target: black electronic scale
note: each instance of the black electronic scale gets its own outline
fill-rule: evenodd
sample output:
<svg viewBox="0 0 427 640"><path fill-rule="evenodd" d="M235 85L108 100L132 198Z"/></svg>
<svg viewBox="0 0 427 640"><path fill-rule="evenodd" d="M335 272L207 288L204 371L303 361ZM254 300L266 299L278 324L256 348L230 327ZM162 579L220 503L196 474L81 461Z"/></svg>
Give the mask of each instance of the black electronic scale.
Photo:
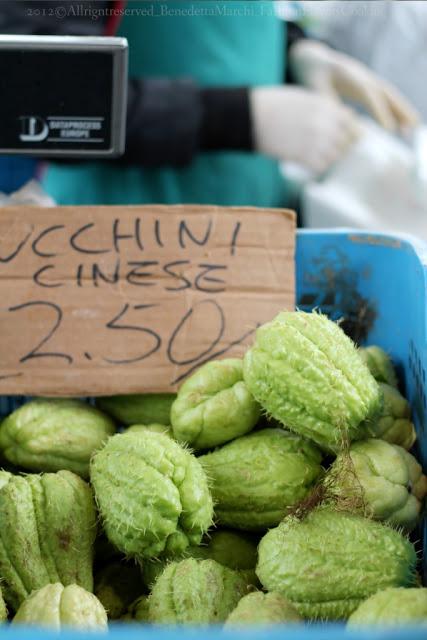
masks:
<svg viewBox="0 0 427 640"><path fill-rule="evenodd" d="M1 35L0 43L0 154L31 155L41 157L74 158L83 157L106 158L119 156L124 152L126 115L128 47L126 39L110 37L36 36Z"/></svg>

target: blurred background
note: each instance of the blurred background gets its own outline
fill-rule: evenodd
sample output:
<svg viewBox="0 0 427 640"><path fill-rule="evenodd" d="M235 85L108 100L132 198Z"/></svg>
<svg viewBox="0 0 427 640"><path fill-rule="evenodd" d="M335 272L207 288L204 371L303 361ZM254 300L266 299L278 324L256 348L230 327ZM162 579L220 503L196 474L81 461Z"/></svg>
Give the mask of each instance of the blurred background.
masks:
<svg viewBox="0 0 427 640"><path fill-rule="evenodd" d="M427 77L427 3L421 1L335 2L314 2L282 3L282 17L303 24L306 33L327 43L334 48L360 61L399 90L418 112L418 123L407 130L390 132L380 127L356 104L351 104L364 118L364 132L359 141L330 170L329 174L315 180L298 167L295 171L296 185L301 186L299 206L305 209L305 224L309 226L348 226L389 230L394 229L427 238L427 141L425 123L427 116L427 92L422 78Z"/></svg>
<svg viewBox="0 0 427 640"><path fill-rule="evenodd" d="M67 204L200 203L296 208L301 227L351 227L408 233L427 240L427 107L427 1L375 1L269 2L262 0L187 1L49 2L5 0L0 5L0 34L122 36L128 39L130 55L125 154L118 160L44 162L40 159L0 156L0 189L3 201L35 177L51 203Z"/></svg>

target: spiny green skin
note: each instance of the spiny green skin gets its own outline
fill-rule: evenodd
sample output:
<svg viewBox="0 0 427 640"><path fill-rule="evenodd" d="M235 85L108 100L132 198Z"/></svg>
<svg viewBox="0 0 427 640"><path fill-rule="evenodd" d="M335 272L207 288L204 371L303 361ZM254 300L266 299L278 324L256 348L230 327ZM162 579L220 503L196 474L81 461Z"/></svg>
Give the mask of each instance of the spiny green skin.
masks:
<svg viewBox="0 0 427 640"><path fill-rule="evenodd" d="M387 353L378 346L373 345L368 347L359 349L359 353L365 363L369 369L374 378L379 382L385 383L393 387L397 387L397 377L391 360Z"/></svg>
<svg viewBox="0 0 427 640"><path fill-rule="evenodd" d="M289 508L305 498L321 473L321 454L315 445L301 437L281 429L265 429L239 438L217 450L199 458L211 482L211 489L215 504L215 516L220 524L242 530L260 530L277 525L288 512Z"/></svg>
<svg viewBox="0 0 427 640"><path fill-rule="evenodd" d="M126 433L133 432L140 432L146 430L152 431L158 433L162 433L173 437L172 429L171 426L159 424L153 423L155 424L149 424L145 425L139 424L133 425L127 428Z"/></svg>
<svg viewBox="0 0 427 640"><path fill-rule="evenodd" d="M122 621L133 622L148 622L149 618L149 611L148 596L142 595L130 605L126 614L120 618Z"/></svg>
<svg viewBox="0 0 427 640"><path fill-rule="evenodd" d="M163 393L165 394L144 394L120 395L108 397L98 398L96 403L99 408L112 416L124 425L147 424L159 423L158 424L170 425L170 412L171 406L176 397L176 394Z"/></svg>
<svg viewBox="0 0 427 640"><path fill-rule="evenodd" d="M249 584L257 585L258 581L255 572L255 568L257 561L257 545L245 534L228 530L216 530L207 535L201 545L196 547L191 546L186 549L182 558L191 557L198 559L212 559L222 565L240 572ZM158 577L162 572L168 563L168 558L144 562L143 577L145 585L150 589Z"/></svg>
<svg viewBox="0 0 427 640"><path fill-rule="evenodd" d="M291 602L282 595L278 593L273 593L253 592L243 597L228 617L224 627L231 627L247 625L264 625L302 622L303 620Z"/></svg>
<svg viewBox="0 0 427 640"><path fill-rule="evenodd" d="M213 506L206 475L198 460L188 451L166 435L145 430L141 432L118 434L109 439L104 448L95 454L91 463L91 479L107 536L116 547L129 556L139 559L156 557L162 554L179 555L189 544L197 545L212 522Z"/></svg>
<svg viewBox="0 0 427 640"><path fill-rule="evenodd" d="M90 591L93 587L92 567L93 559L93 545L96 534L96 512L91 488L79 477L67 470L53 474L14 476L0 491L0 572L5 599L15 610L32 591L49 583L60 582L66 585L76 583Z"/></svg>
<svg viewBox="0 0 427 640"><path fill-rule="evenodd" d="M336 475L340 493L350 495L361 495L368 514L378 520L384 520L396 526L411 530L416 526L421 509L422 501L427 493L427 478L423 475L421 467L414 457L401 447L390 444L382 440L370 439L364 441L353 443L349 451L350 461L345 454L339 455L332 466L332 473Z"/></svg>
<svg viewBox="0 0 427 640"><path fill-rule="evenodd" d="M356 628L368 625L392 626L427 625L427 588L412 588L408 589L396 588L390 588L373 595L362 603L354 613L350 616L347 627L352 628Z"/></svg>
<svg viewBox="0 0 427 640"><path fill-rule="evenodd" d="M13 476L13 474L9 472L4 470L0 470L0 489L8 483L9 481Z"/></svg>
<svg viewBox="0 0 427 640"><path fill-rule="evenodd" d="M236 359L226 359L206 363L181 386L177 397L171 408L171 422L175 439L183 443L188 443L193 449L197 450L215 447L247 433L253 429L260 417L260 407L249 392L243 380L243 369L242 360Z"/></svg>
<svg viewBox="0 0 427 640"><path fill-rule="evenodd" d="M380 590L392 586L408 587L414 585L417 557L413 545L396 531L380 523L359 516L322 507L311 512L302 521L290 515L276 528L269 531L262 539L258 549L259 557L256 572L265 590L280 592L294 604L304 618L333 620L346 619L367 597Z"/></svg>
<svg viewBox="0 0 427 640"><path fill-rule="evenodd" d="M115 426L111 419L93 407L78 400L50 399L37 399L27 403L15 411L3 421L0 430L0 449L7 460L21 467L35 471L50 471L69 470L85 478L89 477L89 462L93 452L102 447L104 443L115 431Z"/></svg>
<svg viewBox="0 0 427 640"><path fill-rule="evenodd" d="M366 426L372 436L400 446L407 450L411 449L416 440L416 433L415 428L411 420L411 413L409 404L405 398L401 395L397 389L387 384L379 383L380 388L383 396L383 407L381 413L378 418Z"/></svg>
<svg viewBox="0 0 427 640"><path fill-rule="evenodd" d="M260 327L257 331L254 345L246 353L244 360L244 380L253 396L270 415L292 430L314 441L327 452L338 452L344 440L354 440L367 430L362 421L373 418L381 409L381 396L378 385L361 359L354 345L337 324L318 313L282 312L272 321Z"/></svg>
<svg viewBox="0 0 427 640"><path fill-rule="evenodd" d="M204 625L223 622L247 591L247 583L239 573L223 566L213 560L198 560L189 558L178 562L173 562L168 565L155 584L149 599L149 621L153 623L170 624L187 624Z"/></svg>
<svg viewBox="0 0 427 640"><path fill-rule="evenodd" d="M64 586L58 583L47 585L31 594L20 606L12 622L13 625L17 624L32 625L42 627L48 627L54 630L59 630L64 627L75 627L86 630L106 631L108 627L106 612L96 596L75 584Z"/></svg>
<svg viewBox="0 0 427 640"><path fill-rule="evenodd" d="M104 607L108 614L108 618L114 620L119 618L125 613L129 606L143 590L143 585L141 571L140 567L135 564L126 564L122 562L115 562L110 564L95 575L95 581L94 592Z"/></svg>

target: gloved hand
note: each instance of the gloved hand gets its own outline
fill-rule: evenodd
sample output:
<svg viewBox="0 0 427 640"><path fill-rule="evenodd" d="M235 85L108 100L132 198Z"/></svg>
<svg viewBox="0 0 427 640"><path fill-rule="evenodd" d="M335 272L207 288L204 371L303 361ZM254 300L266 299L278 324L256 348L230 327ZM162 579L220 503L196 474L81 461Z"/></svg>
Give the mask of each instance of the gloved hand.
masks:
<svg viewBox="0 0 427 640"><path fill-rule="evenodd" d="M250 93L251 114L255 147L259 152L284 162L289 161L301 164L317 173L323 172L338 159L338 158L357 137L359 132L358 117L347 107L338 101L299 87L271 86L254 87Z"/></svg>
<svg viewBox="0 0 427 640"><path fill-rule="evenodd" d="M334 50L323 43L308 39L300 39L292 46L289 52L289 63L293 74L297 82L308 88L334 96L338 95L363 105L370 114L385 128L392 131L398 129L413 127L419 122L420 118L414 107L402 96L398 90L352 57Z"/></svg>

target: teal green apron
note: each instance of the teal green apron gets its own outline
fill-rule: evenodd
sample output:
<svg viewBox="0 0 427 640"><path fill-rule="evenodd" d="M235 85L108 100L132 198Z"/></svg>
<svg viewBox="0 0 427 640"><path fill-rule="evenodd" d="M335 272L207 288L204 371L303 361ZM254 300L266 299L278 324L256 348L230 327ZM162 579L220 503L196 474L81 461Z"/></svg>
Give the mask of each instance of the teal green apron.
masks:
<svg viewBox="0 0 427 640"><path fill-rule="evenodd" d="M131 11L123 18L118 35L129 38L130 76L137 77L164 76L173 77L190 76L203 86L231 86L281 84L284 76L284 25L274 14L273 3L255 0L239 1L192 1L129 2L127 6ZM276 162L258 154L234 152L199 153L189 167L181 168L148 169L137 166L119 166L109 162L83 162L77 165L50 165L43 185L59 204L89 204L194 203L228 205L278 206L285 204L285 187ZM137 16L138 9L145 9L149 15Z"/></svg>

